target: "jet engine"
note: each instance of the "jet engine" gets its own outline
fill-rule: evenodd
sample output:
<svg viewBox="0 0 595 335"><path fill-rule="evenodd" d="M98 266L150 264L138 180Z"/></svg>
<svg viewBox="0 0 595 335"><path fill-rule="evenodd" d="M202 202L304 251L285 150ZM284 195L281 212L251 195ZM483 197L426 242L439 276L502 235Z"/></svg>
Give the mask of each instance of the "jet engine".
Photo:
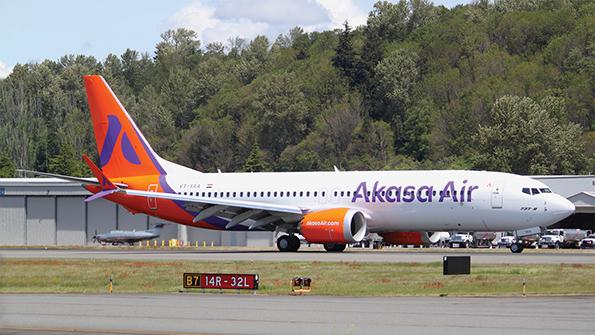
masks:
<svg viewBox="0 0 595 335"><path fill-rule="evenodd" d="M442 232L387 232L379 234L383 237L384 244L407 245L427 245L438 242L443 234Z"/></svg>
<svg viewBox="0 0 595 335"><path fill-rule="evenodd" d="M362 212L353 209L345 208L335 208L317 211L306 214L300 223L300 233L309 243L340 243L342 244L359 242L366 236L367 226L366 220Z"/></svg>

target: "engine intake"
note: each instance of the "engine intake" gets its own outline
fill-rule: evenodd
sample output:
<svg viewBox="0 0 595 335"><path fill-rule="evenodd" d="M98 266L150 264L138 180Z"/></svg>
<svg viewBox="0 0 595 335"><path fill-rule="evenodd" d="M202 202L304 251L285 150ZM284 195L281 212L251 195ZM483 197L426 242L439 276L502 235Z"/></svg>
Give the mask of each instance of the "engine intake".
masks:
<svg viewBox="0 0 595 335"><path fill-rule="evenodd" d="M360 242L365 236L367 229L367 224L364 215L359 211L347 208L333 208L309 213L305 215L300 224L300 232L309 243L351 243Z"/></svg>

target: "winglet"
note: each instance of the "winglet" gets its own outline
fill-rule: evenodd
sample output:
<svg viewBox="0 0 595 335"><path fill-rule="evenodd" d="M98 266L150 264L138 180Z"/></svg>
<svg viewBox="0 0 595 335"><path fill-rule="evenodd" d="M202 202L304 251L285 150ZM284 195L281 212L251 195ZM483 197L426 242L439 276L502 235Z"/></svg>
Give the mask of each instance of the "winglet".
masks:
<svg viewBox="0 0 595 335"><path fill-rule="evenodd" d="M92 172L99 182L102 189L102 191L114 190L118 190L118 187L109 180L103 173L93 162L87 155L83 154L83 158L86 164L88 165ZM112 193L106 192L99 192L104 194L101 195L90 200L93 200L99 198Z"/></svg>

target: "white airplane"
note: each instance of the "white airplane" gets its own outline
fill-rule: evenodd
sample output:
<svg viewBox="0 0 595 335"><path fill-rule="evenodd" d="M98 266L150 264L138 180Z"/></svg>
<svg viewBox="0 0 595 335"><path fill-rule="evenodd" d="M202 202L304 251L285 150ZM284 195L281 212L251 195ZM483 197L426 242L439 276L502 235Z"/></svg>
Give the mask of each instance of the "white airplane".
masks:
<svg viewBox="0 0 595 335"><path fill-rule="evenodd" d="M396 244L421 244L430 240L429 232L450 231L495 231L540 230L571 215L575 209L573 204L562 196L552 193L546 185L529 177L497 172L449 170L417 171L389 171L249 173L202 173L165 160L156 154L103 78L93 74L84 78L99 156L101 170L87 156L83 156L98 180L39 173L84 183L85 188L94 194L85 201L103 198L118 203L134 213L142 213L189 226L222 230L246 230L283 232L277 241L279 251L297 251L300 244L295 234L300 233L309 243L320 243L329 251L344 251L346 244L361 241L367 233L375 232L384 237L385 241ZM514 252L521 252L524 246L515 243L510 249Z"/></svg>

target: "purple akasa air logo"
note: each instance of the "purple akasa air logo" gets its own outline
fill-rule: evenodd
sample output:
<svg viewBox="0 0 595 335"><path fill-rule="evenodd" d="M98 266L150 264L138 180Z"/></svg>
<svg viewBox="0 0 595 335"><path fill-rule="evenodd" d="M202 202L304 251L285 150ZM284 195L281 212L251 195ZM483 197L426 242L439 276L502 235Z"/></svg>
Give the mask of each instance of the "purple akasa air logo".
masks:
<svg viewBox="0 0 595 335"><path fill-rule="evenodd" d="M122 131L122 125L116 116L112 115L108 115L108 128L106 136L104 140L100 156L100 162L103 167L107 165L110 160L118 140L119 135ZM126 160L132 164L136 165L140 165L140 160L132 145L126 132L123 132L122 138L120 142L120 148Z"/></svg>
<svg viewBox="0 0 595 335"><path fill-rule="evenodd" d="M436 193L434 185L424 185L417 187L412 185L406 186L381 186L377 180L372 187L372 192L368 191L368 186L366 182L361 182L354 193L351 201L354 203L361 199L364 203L377 202L382 203L387 202L391 203L400 202L410 203L416 201L422 203L433 202L436 196L438 202L443 202L449 200L455 202L472 202L472 193L480 187L473 185L467 185L468 180L462 180L462 186L457 188L454 181L448 181L441 189Z"/></svg>

